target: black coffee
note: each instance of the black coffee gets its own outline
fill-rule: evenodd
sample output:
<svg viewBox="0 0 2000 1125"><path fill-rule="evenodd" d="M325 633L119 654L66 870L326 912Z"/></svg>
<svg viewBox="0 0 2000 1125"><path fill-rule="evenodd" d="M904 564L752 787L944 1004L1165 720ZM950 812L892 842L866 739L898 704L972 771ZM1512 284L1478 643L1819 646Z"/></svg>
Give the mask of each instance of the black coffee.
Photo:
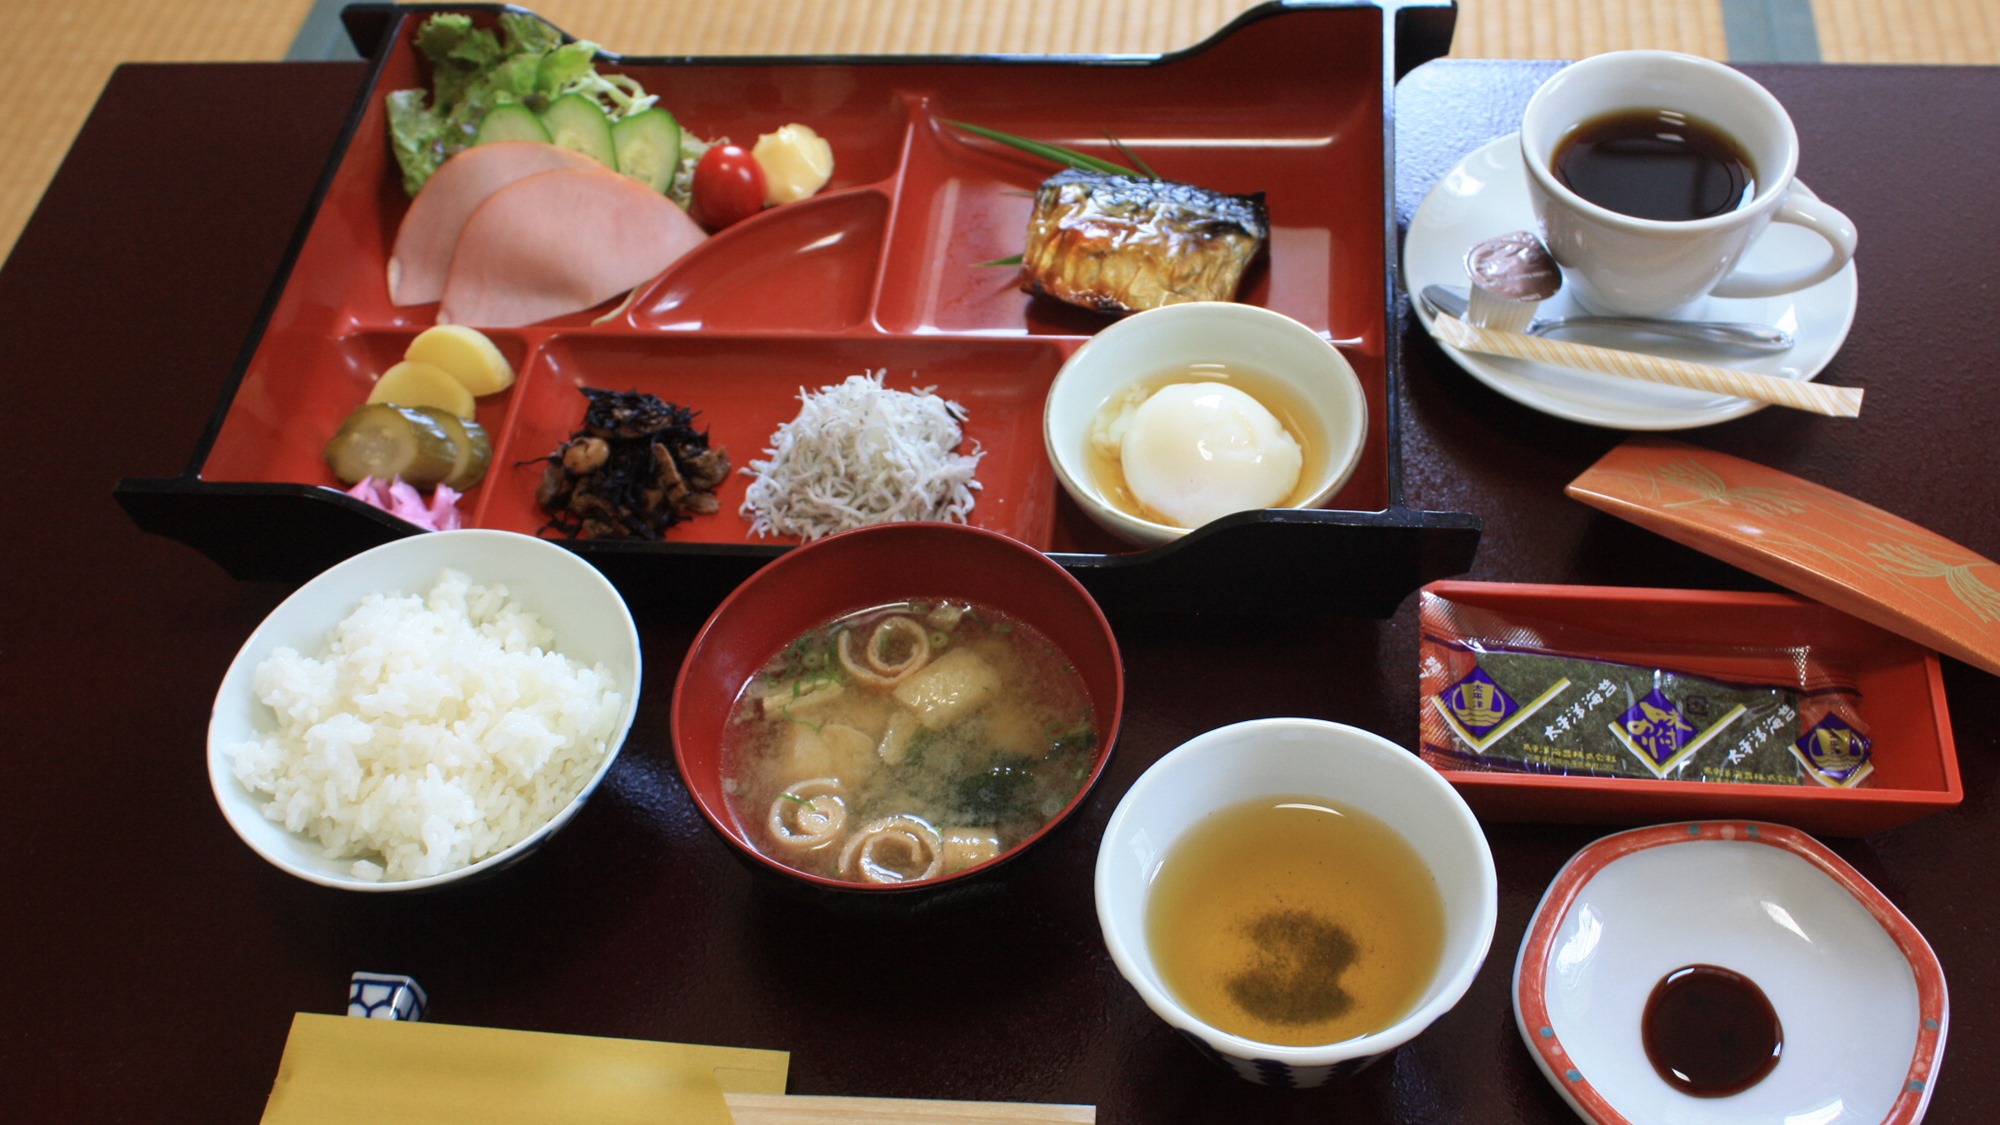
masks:
<svg viewBox="0 0 2000 1125"><path fill-rule="evenodd" d="M1739 143L1712 125L1672 110L1622 110L1583 121L1559 141L1551 165L1558 180L1585 200L1625 215L1652 220L1690 221L1730 212L1748 203L1757 192L1755 168Z"/></svg>

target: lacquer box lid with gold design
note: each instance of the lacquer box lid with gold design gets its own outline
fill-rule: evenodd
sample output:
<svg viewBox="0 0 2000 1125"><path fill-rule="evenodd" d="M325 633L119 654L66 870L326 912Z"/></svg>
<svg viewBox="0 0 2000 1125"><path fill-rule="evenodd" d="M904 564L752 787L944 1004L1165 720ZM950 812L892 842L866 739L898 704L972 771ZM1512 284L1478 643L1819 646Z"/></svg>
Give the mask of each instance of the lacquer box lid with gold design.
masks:
<svg viewBox="0 0 2000 1125"><path fill-rule="evenodd" d="M1525 771L1477 761L1484 725L1469 735L1425 699L1426 746L1443 742L1475 764L1445 773L1480 815L1494 819L1621 823L1715 816L1769 819L1824 834L1864 836L1958 804L1963 799L1939 653L2000 675L2000 565L1908 521L1829 489L1754 462L1648 434L1625 441L1570 483L1567 495L1795 591L1791 594L1438 581L1424 587L1426 660L1434 660L1440 633L1433 599L1633 641L1629 650L1589 654L1612 662L1646 665L1648 656L1670 651L1796 650L1829 667L1867 722L1867 735L1844 740L1839 725L1809 730L1822 745L1848 741L1866 748L1867 777L1849 777L1837 769L1796 784L1741 783L1660 770L1660 776L1611 776L1587 761L1568 774L1552 761ZM1745 662L1734 676L1727 656L1714 658L1723 681L1760 681ZM1534 720L1553 729L1567 722L1559 706ZM1810 711L1814 688L1794 700Z"/></svg>
<svg viewBox="0 0 2000 1125"><path fill-rule="evenodd" d="M1440 580L1424 587L1424 660L1420 723L1424 753L1484 820L1638 825L1685 819L1736 818L1785 823L1819 835L1864 836L1958 805L1964 797L1937 652L1829 606L1789 594ZM1437 689L1464 680L1461 668L1439 669L1438 600L1457 609L1630 642L1584 653L1581 660L1643 669L1675 667L1667 652L1704 651L1710 663L1699 672L1736 688L1752 710L1730 728L1724 748L1745 742L1745 734L1792 706L1804 713L1783 733L1767 739L1781 763L1795 734L1827 736L1842 726L1814 721L1816 690L1783 693L1760 713L1744 685L1773 682L1734 650L1801 651L1831 669L1865 721L1866 776L1839 769L1775 784L1752 765L1721 767L1613 776L1579 753L1573 767L1547 762L1533 768L1494 768L1462 740L1466 723L1477 737L1499 727L1465 715L1457 728L1438 713L1455 705L1460 697ZM1520 690L1491 719L1527 712L1529 738L1578 724L1602 686L1593 674L1551 704ZM1625 706L1621 696L1590 713L1600 718Z"/></svg>
<svg viewBox="0 0 2000 1125"><path fill-rule="evenodd" d="M2000 564L1897 516L1820 485L1747 460L1670 439L1650 436L1632 439L1613 449L1565 489L1569 496L1996 675L2000 675Z"/></svg>

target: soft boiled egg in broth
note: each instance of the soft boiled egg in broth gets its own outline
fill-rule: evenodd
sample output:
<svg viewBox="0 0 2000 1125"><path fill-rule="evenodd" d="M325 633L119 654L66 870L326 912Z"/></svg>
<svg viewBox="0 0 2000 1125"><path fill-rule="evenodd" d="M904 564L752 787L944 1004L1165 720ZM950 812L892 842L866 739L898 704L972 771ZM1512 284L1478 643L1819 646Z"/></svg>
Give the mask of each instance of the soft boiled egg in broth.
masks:
<svg viewBox="0 0 2000 1125"><path fill-rule="evenodd" d="M1304 401L1282 381L1252 370L1222 364L1193 364L1137 379L1101 404L1091 422L1089 465L1099 489L1113 506L1133 517L1190 529L1234 512L1307 503L1312 485L1324 471L1324 453L1302 437L1310 433Z"/></svg>

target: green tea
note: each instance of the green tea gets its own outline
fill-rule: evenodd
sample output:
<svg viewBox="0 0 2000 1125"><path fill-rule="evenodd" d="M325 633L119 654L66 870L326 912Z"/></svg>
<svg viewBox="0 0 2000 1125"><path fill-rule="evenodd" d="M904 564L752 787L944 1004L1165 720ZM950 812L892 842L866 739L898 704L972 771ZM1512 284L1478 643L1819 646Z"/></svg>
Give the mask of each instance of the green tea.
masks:
<svg viewBox="0 0 2000 1125"><path fill-rule="evenodd" d="M1273 795L1225 808L1204 819L1170 849L1148 895L1146 935L1165 986L1191 1013L1208 1024L1244 1038L1280 1045L1314 1045L1336 1042L1384 1030L1416 1008L1442 961L1445 927L1443 901L1432 873L1408 841L1376 817L1320 798Z"/></svg>

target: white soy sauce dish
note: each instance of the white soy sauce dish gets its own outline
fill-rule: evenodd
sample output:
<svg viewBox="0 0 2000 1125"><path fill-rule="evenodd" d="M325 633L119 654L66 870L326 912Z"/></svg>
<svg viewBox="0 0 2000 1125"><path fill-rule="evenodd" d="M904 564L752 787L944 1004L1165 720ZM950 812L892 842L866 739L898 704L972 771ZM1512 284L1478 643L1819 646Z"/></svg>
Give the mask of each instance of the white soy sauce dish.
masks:
<svg viewBox="0 0 2000 1125"><path fill-rule="evenodd" d="M1190 302L1141 311L1109 325L1073 352L1052 382L1045 405L1044 436L1049 459L1064 490L1092 521L1119 538L1146 548L1172 542L1193 529L1143 516L1134 501L1113 499L1122 465L1093 453L1092 431L1105 411L1145 387L1160 403L1148 424L1158 440L1147 444L1172 472L1154 475L1154 496L1172 492L1175 502L1207 513L1197 524L1238 509L1322 507L1330 502L1353 474L1363 454L1369 423L1366 395L1351 365L1327 339L1294 319L1266 308L1229 302ZM1259 466L1281 453L1284 439L1268 429L1275 422L1298 448L1297 480L1277 503L1227 504L1224 478L1238 488L1268 485ZM1223 383L1235 401L1199 418L1185 397L1169 412L1160 393L1173 384L1196 384ZM1241 393L1257 401L1243 408Z"/></svg>
<svg viewBox="0 0 2000 1125"><path fill-rule="evenodd" d="M1518 954L1513 983L1516 1022L1525 1045L1549 1081L1584 1120L1601 1125L1668 1121L1693 1125L1820 1123L1827 1125L1910 1125L1924 1117L1944 1048L1949 1006L1942 969L1922 935L1874 886L1832 852L1796 828L1756 822L1702 820L1618 832L1585 847L1558 873L1536 910ZM1710 996L1678 1040L1654 1018L1650 1051L1648 1009L1669 978L1697 965L1737 977L1732 991ZM1747 979L1776 1022L1776 1041L1741 1034L1741 981ZM1697 1094L1703 1070L1750 1076ZM1713 1028L1703 1039L1685 1035L1696 1023ZM1752 1053L1759 1056L1758 1068L1742 1069ZM1713 1048L1736 1043L1718 1058Z"/></svg>
<svg viewBox="0 0 2000 1125"><path fill-rule="evenodd" d="M429 889L489 875L529 855L569 822L597 788L615 761L636 714L641 681L641 652L637 629L622 597L604 576L572 550L534 537L498 530L468 529L416 534L360 553L315 576L277 606L248 638L225 674L214 703L206 742L211 789L228 824L259 856L287 873L316 884L352 891L391 892ZM595 728L605 732L603 752L576 792L540 823L524 827L514 842L471 863L412 878L371 879L356 872L354 858L332 858L316 840L264 815L268 797L247 787L235 774L230 748L258 740L277 729L277 716L257 695L257 668L281 647L313 659L326 651L330 632L370 594L426 595L448 569L465 574L472 586L504 586L508 602L535 615L555 635L551 647L574 666L600 667L618 703Z"/></svg>

